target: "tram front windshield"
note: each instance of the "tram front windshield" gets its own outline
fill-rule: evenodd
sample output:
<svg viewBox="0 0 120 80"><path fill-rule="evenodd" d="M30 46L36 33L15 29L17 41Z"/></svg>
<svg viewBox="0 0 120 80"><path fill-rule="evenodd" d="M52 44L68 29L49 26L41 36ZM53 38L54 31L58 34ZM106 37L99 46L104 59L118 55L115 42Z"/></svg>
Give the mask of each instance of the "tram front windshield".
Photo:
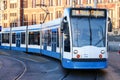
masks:
<svg viewBox="0 0 120 80"><path fill-rule="evenodd" d="M106 36L106 18L94 17L71 17L71 21L72 35L73 43L73 47L77 47L90 46L88 45L92 46L103 47L105 46Z"/></svg>

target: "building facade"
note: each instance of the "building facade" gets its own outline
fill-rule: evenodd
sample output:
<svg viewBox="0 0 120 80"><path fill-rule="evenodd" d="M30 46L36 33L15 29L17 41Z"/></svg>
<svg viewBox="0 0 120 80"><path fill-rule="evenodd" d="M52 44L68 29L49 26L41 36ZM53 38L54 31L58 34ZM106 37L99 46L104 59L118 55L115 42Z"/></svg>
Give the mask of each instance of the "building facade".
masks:
<svg viewBox="0 0 120 80"><path fill-rule="evenodd" d="M56 19L57 18L61 18L63 16L64 8L73 6L74 7L78 7L83 6L81 7L90 6L95 7L95 6L99 8L107 8L109 13L109 17L111 18L113 25L114 28L120 28L120 0L1 0L0 5L1 3L0 10L0 26L5 27L14 27L28 25L41 24L44 20L45 22ZM46 14L47 13L48 13L50 14ZM45 16L47 15L47 17Z"/></svg>

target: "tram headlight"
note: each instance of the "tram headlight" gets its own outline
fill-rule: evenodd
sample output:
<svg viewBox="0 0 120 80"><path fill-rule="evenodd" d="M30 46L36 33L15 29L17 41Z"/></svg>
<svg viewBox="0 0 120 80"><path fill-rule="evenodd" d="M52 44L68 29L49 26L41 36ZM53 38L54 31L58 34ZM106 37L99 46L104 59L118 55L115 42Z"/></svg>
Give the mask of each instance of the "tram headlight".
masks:
<svg viewBox="0 0 120 80"><path fill-rule="evenodd" d="M79 58L81 57L78 53L76 57Z"/></svg>
<svg viewBox="0 0 120 80"><path fill-rule="evenodd" d="M101 54L104 54L106 52L103 50L101 50Z"/></svg>
<svg viewBox="0 0 120 80"><path fill-rule="evenodd" d="M78 52L78 50L74 50L74 54L77 54Z"/></svg>
<svg viewBox="0 0 120 80"><path fill-rule="evenodd" d="M99 58L102 58L103 57L102 54L99 54Z"/></svg>

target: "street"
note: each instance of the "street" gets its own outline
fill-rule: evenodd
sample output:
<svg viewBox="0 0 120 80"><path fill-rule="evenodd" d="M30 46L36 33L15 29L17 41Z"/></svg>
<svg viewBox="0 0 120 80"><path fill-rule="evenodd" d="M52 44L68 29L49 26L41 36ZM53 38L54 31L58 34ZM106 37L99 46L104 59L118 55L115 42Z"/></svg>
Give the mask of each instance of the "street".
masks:
<svg viewBox="0 0 120 80"><path fill-rule="evenodd" d="M67 70L63 68L62 67L59 60L53 59L52 58L41 55L38 55L26 54L23 52L13 51L0 49L0 80L49 80L47 79L52 80L119 80L120 78L120 63L119 65L120 59L120 54L119 54L116 52L109 52L108 67L107 69L99 70Z"/></svg>

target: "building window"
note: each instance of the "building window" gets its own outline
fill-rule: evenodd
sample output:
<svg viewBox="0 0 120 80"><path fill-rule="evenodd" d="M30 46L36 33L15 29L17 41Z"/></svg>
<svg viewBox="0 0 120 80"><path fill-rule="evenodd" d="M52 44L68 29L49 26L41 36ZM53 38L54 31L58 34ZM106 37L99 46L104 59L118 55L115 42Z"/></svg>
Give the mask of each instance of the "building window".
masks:
<svg viewBox="0 0 120 80"><path fill-rule="evenodd" d="M10 4L10 8L13 8L13 4Z"/></svg>
<svg viewBox="0 0 120 80"><path fill-rule="evenodd" d="M86 4L91 4L92 2L92 0L86 0Z"/></svg>
<svg viewBox="0 0 120 80"><path fill-rule="evenodd" d="M104 0L97 0L97 3L104 3Z"/></svg>
<svg viewBox="0 0 120 80"><path fill-rule="evenodd" d="M109 3L113 2L113 0L108 0Z"/></svg>
<svg viewBox="0 0 120 80"><path fill-rule="evenodd" d="M120 19L119 21L118 28L120 28Z"/></svg>
<svg viewBox="0 0 120 80"><path fill-rule="evenodd" d="M11 22L10 25L10 27L17 27L18 26L16 22Z"/></svg>
<svg viewBox="0 0 120 80"><path fill-rule="evenodd" d="M120 6L119 8L119 19L120 17Z"/></svg>
<svg viewBox="0 0 120 80"><path fill-rule="evenodd" d="M80 5L83 4L83 0L79 0L76 2Z"/></svg>
<svg viewBox="0 0 120 80"><path fill-rule="evenodd" d="M7 28L7 23L4 23L4 28Z"/></svg>
<svg viewBox="0 0 120 80"><path fill-rule="evenodd" d="M40 23L43 22L45 15L44 17L44 13L41 13L40 16Z"/></svg>
<svg viewBox="0 0 120 80"><path fill-rule="evenodd" d="M102 3L102 0L98 0L97 3Z"/></svg>
<svg viewBox="0 0 120 80"><path fill-rule="evenodd" d="M32 8L36 8L36 0L32 0Z"/></svg>
<svg viewBox="0 0 120 80"><path fill-rule="evenodd" d="M53 0L49 0L49 6L53 6Z"/></svg>
<svg viewBox="0 0 120 80"><path fill-rule="evenodd" d="M56 11L56 18L58 18L62 17L62 12L60 11Z"/></svg>
<svg viewBox="0 0 120 80"><path fill-rule="evenodd" d="M53 13L50 13L47 18L48 22L50 20L53 20Z"/></svg>
<svg viewBox="0 0 120 80"><path fill-rule="evenodd" d="M44 0L40 0L40 4L44 4Z"/></svg>
<svg viewBox="0 0 120 80"><path fill-rule="evenodd" d="M50 13L47 17L48 22L50 19Z"/></svg>
<svg viewBox="0 0 120 80"><path fill-rule="evenodd" d="M36 14L32 14L32 24L36 24Z"/></svg>
<svg viewBox="0 0 120 80"><path fill-rule="evenodd" d="M3 16L3 19L6 20L7 20L7 16L6 12Z"/></svg>
<svg viewBox="0 0 120 80"><path fill-rule="evenodd" d="M111 18L113 18L113 11L112 8L109 12Z"/></svg>
<svg viewBox="0 0 120 80"><path fill-rule="evenodd" d="M58 6L58 0L56 0L56 6Z"/></svg>
<svg viewBox="0 0 120 80"><path fill-rule="evenodd" d="M92 3L92 0L87 0L87 3L90 4Z"/></svg>
<svg viewBox="0 0 120 80"><path fill-rule="evenodd" d="M10 17L16 17L17 15L17 13L10 13Z"/></svg>
<svg viewBox="0 0 120 80"><path fill-rule="evenodd" d="M4 6L4 10L7 9L7 0L4 0L3 2Z"/></svg>
<svg viewBox="0 0 120 80"><path fill-rule="evenodd" d="M50 13L50 20L53 20L53 13Z"/></svg>
<svg viewBox="0 0 120 80"><path fill-rule="evenodd" d="M77 5L79 0L76 0L75 3Z"/></svg>
<svg viewBox="0 0 120 80"><path fill-rule="evenodd" d="M28 8L28 0L24 0L23 5L24 8Z"/></svg>
<svg viewBox="0 0 120 80"><path fill-rule="evenodd" d="M10 6L10 8L17 8L17 3L11 3Z"/></svg>
<svg viewBox="0 0 120 80"><path fill-rule="evenodd" d="M14 24L15 24L15 27L19 26L18 25L16 21Z"/></svg>
<svg viewBox="0 0 120 80"><path fill-rule="evenodd" d="M28 15L26 13L24 16L24 25L27 26L28 24Z"/></svg>
<svg viewBox="0 0 120 80"><path fill-rule="evenodd" d="M65 5L67 5L67 0L65 1Z"/></svg>
<svg viewBox="0 0 120 80"><path fill-rule="evenodd" d="M66 0L66 5L70 5L70 0Z"/></svg>
<svg viewBox="0 0 120 80"><path fill-rule="evenodd" d="M120 6L119 8L119 14L118 12L119 16L119 24L118 25L120 29Z"/></svg>
<svg viewBox="0 0 120 80"><path fill-rule="evenodd" d="M62 4L62 0L58 0L59 2L59 6L63 5Z"/></svg>
<svg viewBox="0 0 120 80"><path fill-rule="evenodd" d="M56 6L61 6L62 2L61 0L56 0Z"/></svg>
<svg viewBox="0 0 120 80"><path fill-rule="evenodd" d="M86 0L86 4L88 4L88 0Z"/></svg>

